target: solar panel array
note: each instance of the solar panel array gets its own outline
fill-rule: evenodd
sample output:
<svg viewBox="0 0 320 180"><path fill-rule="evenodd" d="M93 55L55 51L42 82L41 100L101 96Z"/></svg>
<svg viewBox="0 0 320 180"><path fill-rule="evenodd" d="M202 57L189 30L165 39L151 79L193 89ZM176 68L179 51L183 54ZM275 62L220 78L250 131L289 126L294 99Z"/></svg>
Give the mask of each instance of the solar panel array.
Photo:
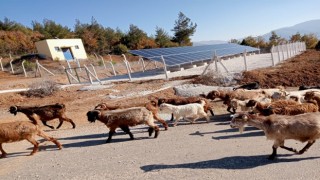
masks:
<svg viewBox="0 0 320 180"><path fill-rule="evenodd" d="M243 53L245 50L248 52L258 51L260 49L242 45L231 43L226 43L224 44L205 45L201 46L189 46L183 47L163 48L147 49L135 50L131 50L129 51L131 54L138 55L151 60L162 62L162 57L163 57L167 66L174 66L187 64L191 64L195 62L199 62L211 59L215 53L216 56L222 57L234 55Z"/></svg>

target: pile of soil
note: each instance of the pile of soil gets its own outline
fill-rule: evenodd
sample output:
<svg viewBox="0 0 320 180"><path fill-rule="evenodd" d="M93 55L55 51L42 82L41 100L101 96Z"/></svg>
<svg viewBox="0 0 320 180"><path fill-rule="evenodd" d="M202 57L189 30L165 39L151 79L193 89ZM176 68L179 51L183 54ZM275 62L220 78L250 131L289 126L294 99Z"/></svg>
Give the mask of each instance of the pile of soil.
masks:
<svg viewBox="0 0 320 180"><path fill-rule="evenodd" d="M245 72L243 73L243 77L238 84L243 84L251 82L256 81L260 82L261 87L265 88L278 86L281 85L287 87L297 87L302 85L313 86L320 84L320 51L311 50L307 50L307 51L274 67L263 68Z"/></svg>

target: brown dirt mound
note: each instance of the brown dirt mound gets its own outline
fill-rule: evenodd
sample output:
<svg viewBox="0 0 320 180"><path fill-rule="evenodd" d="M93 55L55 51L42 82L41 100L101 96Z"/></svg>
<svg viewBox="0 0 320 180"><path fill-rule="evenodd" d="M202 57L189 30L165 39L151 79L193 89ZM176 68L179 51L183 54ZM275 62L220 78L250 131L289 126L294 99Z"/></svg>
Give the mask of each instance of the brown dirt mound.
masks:
<svg viewBox="0 0 320 180"><path fill-rule="evenodd" d="M243 73L243 77L240 81L240 84L244 84L249 82L258 81L262 87L273 87L281 85L283 86L296 87L302 85L312 86L320 84L320 51L309 50L298 56L279 64L274 67L263 68L255 70L249 71Z"/></svg>

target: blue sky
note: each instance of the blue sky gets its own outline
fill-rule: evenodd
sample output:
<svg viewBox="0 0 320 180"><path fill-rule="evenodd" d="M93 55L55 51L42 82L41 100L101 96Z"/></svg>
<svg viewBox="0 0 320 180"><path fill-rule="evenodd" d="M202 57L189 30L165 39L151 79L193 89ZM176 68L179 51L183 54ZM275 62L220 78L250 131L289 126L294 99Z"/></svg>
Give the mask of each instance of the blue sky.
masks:
<svg viewBox="0 0 320 180"><path fill-rule="evenodd" d="M309 20L320 19L320 0L157 0L85 0L56 0L52 1L44 0L0 0L0 18L2 21L5 17L22 24L31 27L31 22L34 21L42 22L44 18L55 21L55 22L73 29L77 18L83 23L90 23L92 16L105 27L118 28L127 33L130 24L134 24L144 31L149 35L154 35L156 26L163 28L171 35L173 35L172 29L180 11L190 18L192 22L197 23L197 32L190 38L194 41L219 40L224 40L228 41L232 38L242 38L250 35L255 36L262 35L276 29L291 26Z"/></svg>

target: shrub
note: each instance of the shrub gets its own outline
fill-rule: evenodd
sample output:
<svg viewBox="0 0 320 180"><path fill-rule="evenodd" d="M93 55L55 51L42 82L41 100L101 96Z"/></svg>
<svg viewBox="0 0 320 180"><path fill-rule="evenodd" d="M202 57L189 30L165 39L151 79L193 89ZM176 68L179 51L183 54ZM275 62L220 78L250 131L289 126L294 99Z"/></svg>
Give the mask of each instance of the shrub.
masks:
<svg viewBox="0 0 320 180"><path fill-rule="evenodd" d="M24 64L25 69L28 71L34 71L36 68L36 64L30 61L25 61Z"/></svg>
<svg viewBox="0 0 320 180"><path fill-rule="evenodd" d="M42 98L46 96L49 96L55 93L59 89L57 85L58 84L51 80L47 80L45 81L37 82L32 84L29 86L29 90L25 92L23 92L20 94L29 97L40 97Z"/></svg>
<svg viewBox="0 0 320 180"><path fill-rule="evenodd" d="M128 52L128 50L127 46L122 44L120 44L116 45L113 49L113 53L119 55L124 54Z"/></svg>

